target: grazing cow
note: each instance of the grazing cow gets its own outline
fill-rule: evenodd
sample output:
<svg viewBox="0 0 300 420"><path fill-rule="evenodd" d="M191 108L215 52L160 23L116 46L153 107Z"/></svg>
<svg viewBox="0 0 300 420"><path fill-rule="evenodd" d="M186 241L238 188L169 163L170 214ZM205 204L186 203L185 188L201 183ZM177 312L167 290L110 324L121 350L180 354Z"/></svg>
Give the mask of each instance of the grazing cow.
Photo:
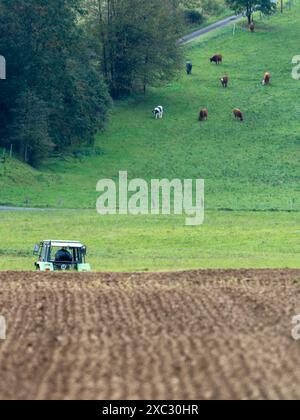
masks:
<svg viewBox="0 0 300 420"><path fill-rule="evenodd" d="M233 110L233 113L236 119L238 119L242 122L244 121L243 112L242 114L241 110L236 108L236 109Z"/></svg>
<svg viewBox="0 0 300 420"><path fill-rule="evenodd" d="M204 109L201 109L199 113L199 121L207 121L208 117L208 111L205 107Z"/></svg>
<svg viewBox="0 0 300 420"><path fill-rule="evenodd" d="M163 117L164 110L162 106L159 106L155 108L152 112L154 115L155 119L162 119Z"/></svg>
<svg viewBox="0 0 300 420"><path fill-rule="evenodd" d="M250 31L253 33L255 32L255 24L252 22L249 26Z"/></svg>
<svg viewBox="0 0 300 420"><path fill-rule="evenodd" d="M222 55L218 54L219 55L214 55L210 60L211 63L214 63L212 62L216 63L217 66L218 64L222 63L223 59Z"/></svg>
<svg viewBox="0 0 300 420"><path fill-rule="evenodd" d="M193 66L191 62L187 62L186 65L186 69L187 75L191 75L192 73Z"/></svg>
<svg viewBox="0 0 300 420"><path fill-rule="evenodd" d="M264 86L267 85L271 84L270 83L271 78L271 74L268 72L264 74L264 77L262 83Z"/></svg>
<svg viewBox="0 0 300 420"><path fill-rule="evenodd" d="M226 76L223 76L220 80L223 87L226 88L228 87L229 79L229 77L225 75Z"/></svg>

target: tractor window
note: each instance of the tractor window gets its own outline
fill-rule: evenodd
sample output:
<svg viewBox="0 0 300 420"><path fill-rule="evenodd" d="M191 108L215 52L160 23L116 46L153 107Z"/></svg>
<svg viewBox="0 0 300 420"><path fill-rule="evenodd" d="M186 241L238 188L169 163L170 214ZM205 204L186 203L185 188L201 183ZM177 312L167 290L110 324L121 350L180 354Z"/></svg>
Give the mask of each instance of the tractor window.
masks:
<svg viewBox="0 0 300 420"><path fill-rule="evenodd" d="M81 249L79 248L74 248L73 251L73 260L79 263L83 262L81 260Z"/></svg>
<svg viewBox="0 0 300 420"><path fill-rule="evenodd" d="M57 248L52 248L51 251L50 259L51 261L70 262L74 261L74 254L72 249L68 248L61 248L55 247Z"/></svg>
<svg viewBox="0 0 300 420"><path fill-rule="evenodd" d="M52 247L50 252L49 259L50 261L55 262L59 260L61 262L67 262L82 263L83 258L81 248L76 248L66 247L62 248L58 247Z"/></svg>

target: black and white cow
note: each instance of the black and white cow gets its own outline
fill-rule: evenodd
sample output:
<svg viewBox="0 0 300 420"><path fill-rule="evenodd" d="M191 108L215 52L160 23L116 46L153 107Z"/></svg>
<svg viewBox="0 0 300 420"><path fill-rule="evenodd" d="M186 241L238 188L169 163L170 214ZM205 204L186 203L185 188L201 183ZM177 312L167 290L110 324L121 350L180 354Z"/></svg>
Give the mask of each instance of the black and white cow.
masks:
<svg viewBox="0 0 300 420"><path fill-rule="evenodd" d="M159 106L157 107L152 111L155 117L155 119L161 119L163 118L164 110L162 106Z"/></svg>

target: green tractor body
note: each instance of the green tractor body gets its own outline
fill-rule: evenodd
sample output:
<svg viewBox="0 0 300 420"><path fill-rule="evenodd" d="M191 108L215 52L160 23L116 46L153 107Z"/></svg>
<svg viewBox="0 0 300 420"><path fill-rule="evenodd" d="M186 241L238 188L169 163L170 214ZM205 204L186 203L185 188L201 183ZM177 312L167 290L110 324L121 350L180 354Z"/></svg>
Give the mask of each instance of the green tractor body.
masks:
<svg viewBox="0 0 300 420"><path fill-rule="evenodd" d="M34 255L38 255L38 260L35 264L36 270L44 272L67 271L91 272L91 266L86 261L87 248L81 242L75 241L46 240L34 246Z"/></svg>

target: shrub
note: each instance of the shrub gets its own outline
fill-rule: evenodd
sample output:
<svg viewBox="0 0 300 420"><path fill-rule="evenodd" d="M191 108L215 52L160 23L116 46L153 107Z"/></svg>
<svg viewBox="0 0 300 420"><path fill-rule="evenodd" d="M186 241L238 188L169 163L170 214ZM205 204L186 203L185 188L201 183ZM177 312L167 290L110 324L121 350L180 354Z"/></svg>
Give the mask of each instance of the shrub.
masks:
<svg viewBox="0 0 300 420"><path fill-rule="evenodd" d="M186 21L191 24L199 24L203 23L204 19L204 18L201 12L197 10L188 10L188 9L184 11L184 16Z"/></svg>

